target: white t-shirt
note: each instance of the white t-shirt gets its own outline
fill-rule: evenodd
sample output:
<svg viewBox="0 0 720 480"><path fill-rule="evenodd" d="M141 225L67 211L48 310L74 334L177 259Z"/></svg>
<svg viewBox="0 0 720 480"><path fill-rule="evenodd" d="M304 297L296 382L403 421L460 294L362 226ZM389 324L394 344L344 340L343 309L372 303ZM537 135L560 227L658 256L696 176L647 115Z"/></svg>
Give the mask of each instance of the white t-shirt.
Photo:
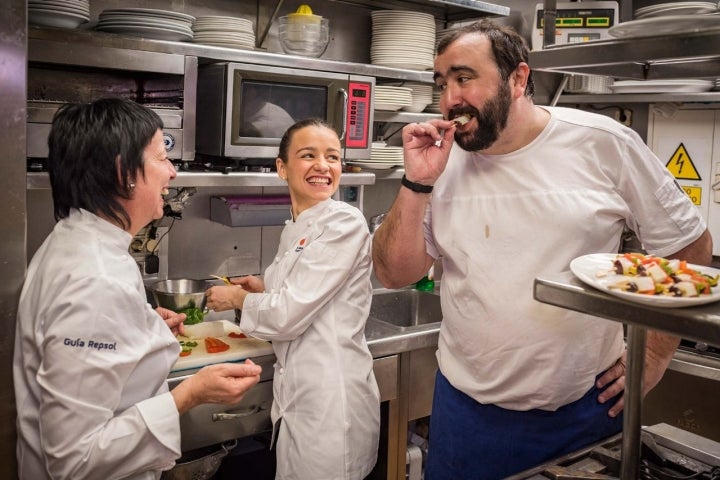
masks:
<svg viewBox="0 0 720 480"><path fill-rule="evenodd" d="M592 385L596 375L606 369L623 353L622 324L543 304L533 299L533 281L540 274L567 271L571 260L584 254L617 252L624 224L635 230L648 252L661 256L674 253L699 238L706 228L703 218L667 170L635 132L610 118L573 109L545 107L552 115L544 131L530 144L507 155L487 155L465 152L454 144L446 170L436 183L425 221L427 252L434 257L443 256L441 295L444 316L440 332L438 358L440 369L453 385L479 402L517 410L539 409L554 410L581 397Z"/></svg>

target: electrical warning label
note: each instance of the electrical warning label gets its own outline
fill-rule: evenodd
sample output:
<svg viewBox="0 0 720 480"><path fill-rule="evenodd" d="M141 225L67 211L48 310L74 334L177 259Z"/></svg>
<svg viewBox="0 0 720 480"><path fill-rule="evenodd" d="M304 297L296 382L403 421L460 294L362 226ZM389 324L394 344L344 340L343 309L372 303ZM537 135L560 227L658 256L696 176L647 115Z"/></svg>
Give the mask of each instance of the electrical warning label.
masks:
<svg viewBox="0 0 720 480"><path fill-rule="evenodd" d="M681 143L675 151L666 165L666 167L677 180L701 180L701 178L683 143Z"/></svg>

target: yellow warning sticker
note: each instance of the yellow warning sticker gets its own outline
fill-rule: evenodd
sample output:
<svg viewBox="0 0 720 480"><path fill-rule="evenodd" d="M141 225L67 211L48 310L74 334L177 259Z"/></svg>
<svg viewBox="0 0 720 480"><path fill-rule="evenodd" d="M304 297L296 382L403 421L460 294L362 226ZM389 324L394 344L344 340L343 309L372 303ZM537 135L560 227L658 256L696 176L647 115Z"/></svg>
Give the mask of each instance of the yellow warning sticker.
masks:
<svg viewBox="0 0 720 480"><path fill-rule="evenodd" d="M701 201L702 197L702 188L693 186L681 186L688 196L692 201L694 205L699 206L703 203Z"/></svg>
<svg viewBox="0 0 720 480"><path fill-rule="evenodd" d="M666 167L677 180L702 180L686 149L682 142L675 151L666 165Z"/></svg>

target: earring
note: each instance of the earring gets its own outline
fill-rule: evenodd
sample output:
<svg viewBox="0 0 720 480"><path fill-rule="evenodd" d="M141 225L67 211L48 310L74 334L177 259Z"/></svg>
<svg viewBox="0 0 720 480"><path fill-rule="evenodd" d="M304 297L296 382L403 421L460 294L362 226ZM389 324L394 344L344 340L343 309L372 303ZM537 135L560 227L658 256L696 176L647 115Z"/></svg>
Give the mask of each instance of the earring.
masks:
<svg viewBox="0 0 720 480"><path fill-rule="evenodd" d="M135 188L136 184L135 186L135 183L131 183L130 182L129 187L131 190Z"/></svg>

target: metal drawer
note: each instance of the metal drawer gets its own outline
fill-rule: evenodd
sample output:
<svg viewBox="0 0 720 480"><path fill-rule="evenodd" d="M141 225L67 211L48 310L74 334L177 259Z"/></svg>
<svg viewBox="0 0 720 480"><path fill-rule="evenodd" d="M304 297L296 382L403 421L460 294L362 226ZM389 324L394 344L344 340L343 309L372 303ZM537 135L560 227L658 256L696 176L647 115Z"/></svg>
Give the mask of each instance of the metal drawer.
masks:
<svg viewBox="0 0 720 480"><path fill-rule="evenodd" d="M180 417L181 437L182 435L181 448L183 452L271 430L272 424L270 417L270 410L273 398L272 380L259 383L247 392L241 402L233 406L228 406L208 404L197 406Z"/></svg>

